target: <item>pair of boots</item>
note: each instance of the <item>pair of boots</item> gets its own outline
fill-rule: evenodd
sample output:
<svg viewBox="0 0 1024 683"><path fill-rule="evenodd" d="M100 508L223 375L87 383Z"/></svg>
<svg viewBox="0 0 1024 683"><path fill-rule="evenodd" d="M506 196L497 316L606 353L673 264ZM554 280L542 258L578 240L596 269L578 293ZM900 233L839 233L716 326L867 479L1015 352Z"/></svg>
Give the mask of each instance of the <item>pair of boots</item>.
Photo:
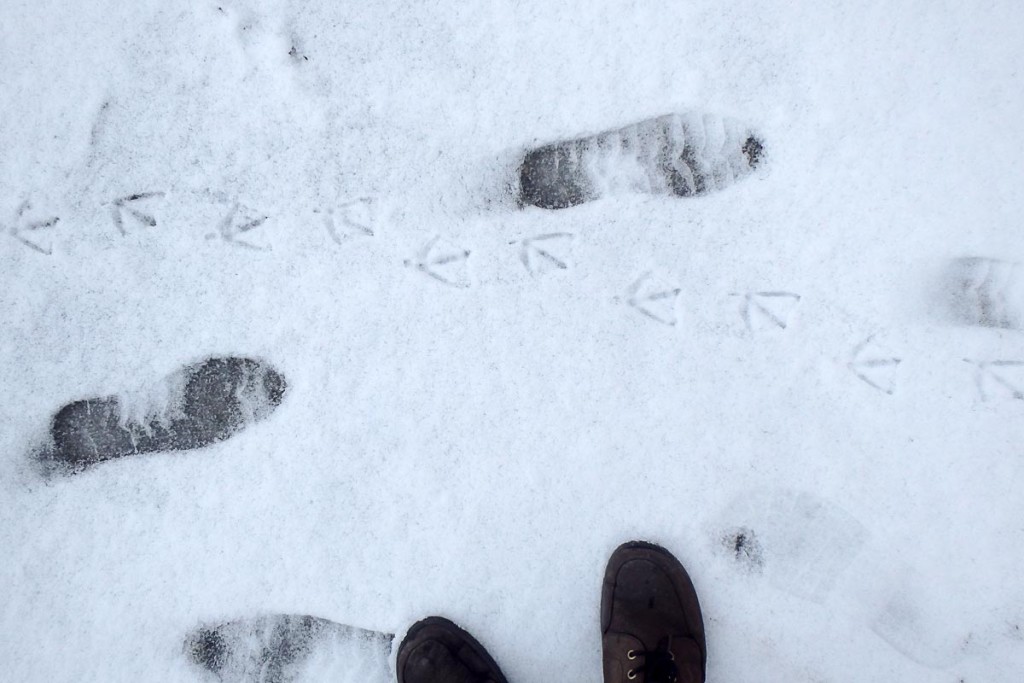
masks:
<svg viewBox="0 0 1024 683"><path fill-rule="evenodd" d="M602 591L601 622L603 637L603 666L605 683L704 683L707 654L701 611L695 589L683 566L665 549L649 543L634 541L623 544L611 556L606 571ZM421 620L410 628L397 653L397 683L508 683L497 664L477 640L447 619L435 616Z"/></svg>

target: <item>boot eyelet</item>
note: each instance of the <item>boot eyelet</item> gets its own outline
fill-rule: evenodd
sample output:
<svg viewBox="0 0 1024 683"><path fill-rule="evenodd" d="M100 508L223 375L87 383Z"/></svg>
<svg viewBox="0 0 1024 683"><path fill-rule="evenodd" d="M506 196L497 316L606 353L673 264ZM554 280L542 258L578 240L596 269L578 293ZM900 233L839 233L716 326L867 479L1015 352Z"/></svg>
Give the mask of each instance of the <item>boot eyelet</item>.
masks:
<svg viewBox="0 0 1024 683"><path fill-rule="evenodd" d="M630 680L635 680L637 676L635 670L630 669L627 673L627 678Z"/></svg>
<svg viewBox="0 0 1024 683"><path fill-rule="evenodd" d="M627 658L630 660L635 660L637 655L636 654L635 650L630 649L627 653Z"/></svg>

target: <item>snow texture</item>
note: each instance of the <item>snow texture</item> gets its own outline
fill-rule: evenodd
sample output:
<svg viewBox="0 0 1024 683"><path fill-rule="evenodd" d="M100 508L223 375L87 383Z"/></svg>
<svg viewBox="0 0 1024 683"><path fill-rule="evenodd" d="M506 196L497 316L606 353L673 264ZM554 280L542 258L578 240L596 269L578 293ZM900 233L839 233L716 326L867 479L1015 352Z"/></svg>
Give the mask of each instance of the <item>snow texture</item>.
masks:
<svg viewBox="0 0 1024 683"><path fill-rule="evenodd" d="M608 553L629 538L662 543L686 564L702 599L709 643L709 681L1019 682L1024 666L1024 307L1020 218L1024 213L1024 5L1018 2L648 2L501 0L485 3L218 1L67 2L7 0L0 24L0 506L0 656L6 681L215 681L187 643L205 628L204 651L223 677L382 681L394 676L385 640L429 613L452 618L486 645L511 680L600 680L599 588ZM522 179L531 159L551 176L536 176L558 201L534 202Z"/></svg>

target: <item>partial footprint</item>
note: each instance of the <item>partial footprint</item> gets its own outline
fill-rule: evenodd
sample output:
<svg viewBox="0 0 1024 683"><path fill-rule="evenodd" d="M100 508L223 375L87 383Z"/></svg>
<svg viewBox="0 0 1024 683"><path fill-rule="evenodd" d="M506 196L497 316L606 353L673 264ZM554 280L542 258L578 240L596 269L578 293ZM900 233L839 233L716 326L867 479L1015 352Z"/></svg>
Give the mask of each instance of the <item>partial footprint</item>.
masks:
<svg viewBox="0 0 1024 683"><path fill-rule="evenodd" d="M166 377L137 397L109 396L74 401L61 408L52 419L50 431L52 443L35 455L45 474L73 474L104 461L135 454L196 449L224 440L252 424L268 417L282 401L287 386L284 377L264 361L235 357L217 357L186 366Z"/></svg>
<svg viewBox="0 0 1024 683"><path fill-rule="evenodd" d="M714 536L715 546L719 553L728 557L742 572L763 574L779 588L800 597L820 602L829 594L840 574L850 565L866 539L867 532L859 522L836 505L812 495L784 490L756 490L740 496L724 510L721 526Z"/></svg>
<svg viewBox="0 0 1024 683"><path fill-rule="evenodd" d="M664 115L613 130L546 145L527 152L520 167L520 200L522 204L554 209L571 207L608 195L632 192L681 196L696 196L727 187L752 171L758 164L763 154L762 142L745 127L730 119L698 113Z"/></svg>
<svg viewBox="0 0 1024 683"><path fill-rule="evenodd" d="M986 258L971 257L955 259L947 266L944 281L948 306L955 319L963 324L1010 329L1024 329L1024 267L1017 263Z"/></svg>
<svg viewBox="0 0 1024 683"><path fill-rule="evenodd" d="M973 644L972 628L949 617L957 611L951 608L948 599L939 592L927 595L920 577L909 577L904 586L891 594L884 607L871 624L872 630L896 650L917 663L937 669L949 667L962 659Z"/></svg>
<svg viewBox="0 0 1024 683"><path fill-rule="evenodd" d="M392 645L393 635L358 628L307 615L268 615L198 628L185 639L185 650L191 660L224 683L281 683L330 681L334 682L385 683L390 679L388 660Z"/></svg>
<svg viewBox="0 0 1024 683"><path fill-rule="evenodd" d="M976 366L976 381L981 398L985 401L1000 398L1024 400L1024 360L1005 360L979 361L964 359L968 363Z"/></svg>

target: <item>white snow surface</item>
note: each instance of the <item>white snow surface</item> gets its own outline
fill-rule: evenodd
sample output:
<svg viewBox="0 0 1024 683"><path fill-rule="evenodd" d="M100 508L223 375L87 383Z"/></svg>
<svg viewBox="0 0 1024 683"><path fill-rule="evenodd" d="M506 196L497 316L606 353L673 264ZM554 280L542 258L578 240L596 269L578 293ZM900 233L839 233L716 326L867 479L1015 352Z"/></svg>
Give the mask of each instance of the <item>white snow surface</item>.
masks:
<svg viewBox="0 0 1024 683"><path fill-rule="evenodd" d="M688 568L700 594L709 641L708 681L1018 682L1024 667L1024 364L1024 331L962 324L950 316L942 272L958 257L1024 262L1020 223L1024 208L1024 5L1016 1L645 2L506 0L472 3L213 0L205 2L3 0L0 25L0 555L0 657L7 681L200 681L205 674L183 652L184 637L198 625L273 613L306 614L398 636L423 615L444 614L477 635L514 681L600 680L599 590L607 556L621 542L638 537L666 545ZM73 400L141 389L211 354L262 357L286 375L289 393L273 415L211 448L111 460L76 476L41 480L29 459L56 409ZM697 199L629 194L559 211L516 208L507 191L523 149L675 111L729 116L759 131L766 150L764 167L727 189ZM753 534L758 547L734 550L735 533Z"/></svg>

